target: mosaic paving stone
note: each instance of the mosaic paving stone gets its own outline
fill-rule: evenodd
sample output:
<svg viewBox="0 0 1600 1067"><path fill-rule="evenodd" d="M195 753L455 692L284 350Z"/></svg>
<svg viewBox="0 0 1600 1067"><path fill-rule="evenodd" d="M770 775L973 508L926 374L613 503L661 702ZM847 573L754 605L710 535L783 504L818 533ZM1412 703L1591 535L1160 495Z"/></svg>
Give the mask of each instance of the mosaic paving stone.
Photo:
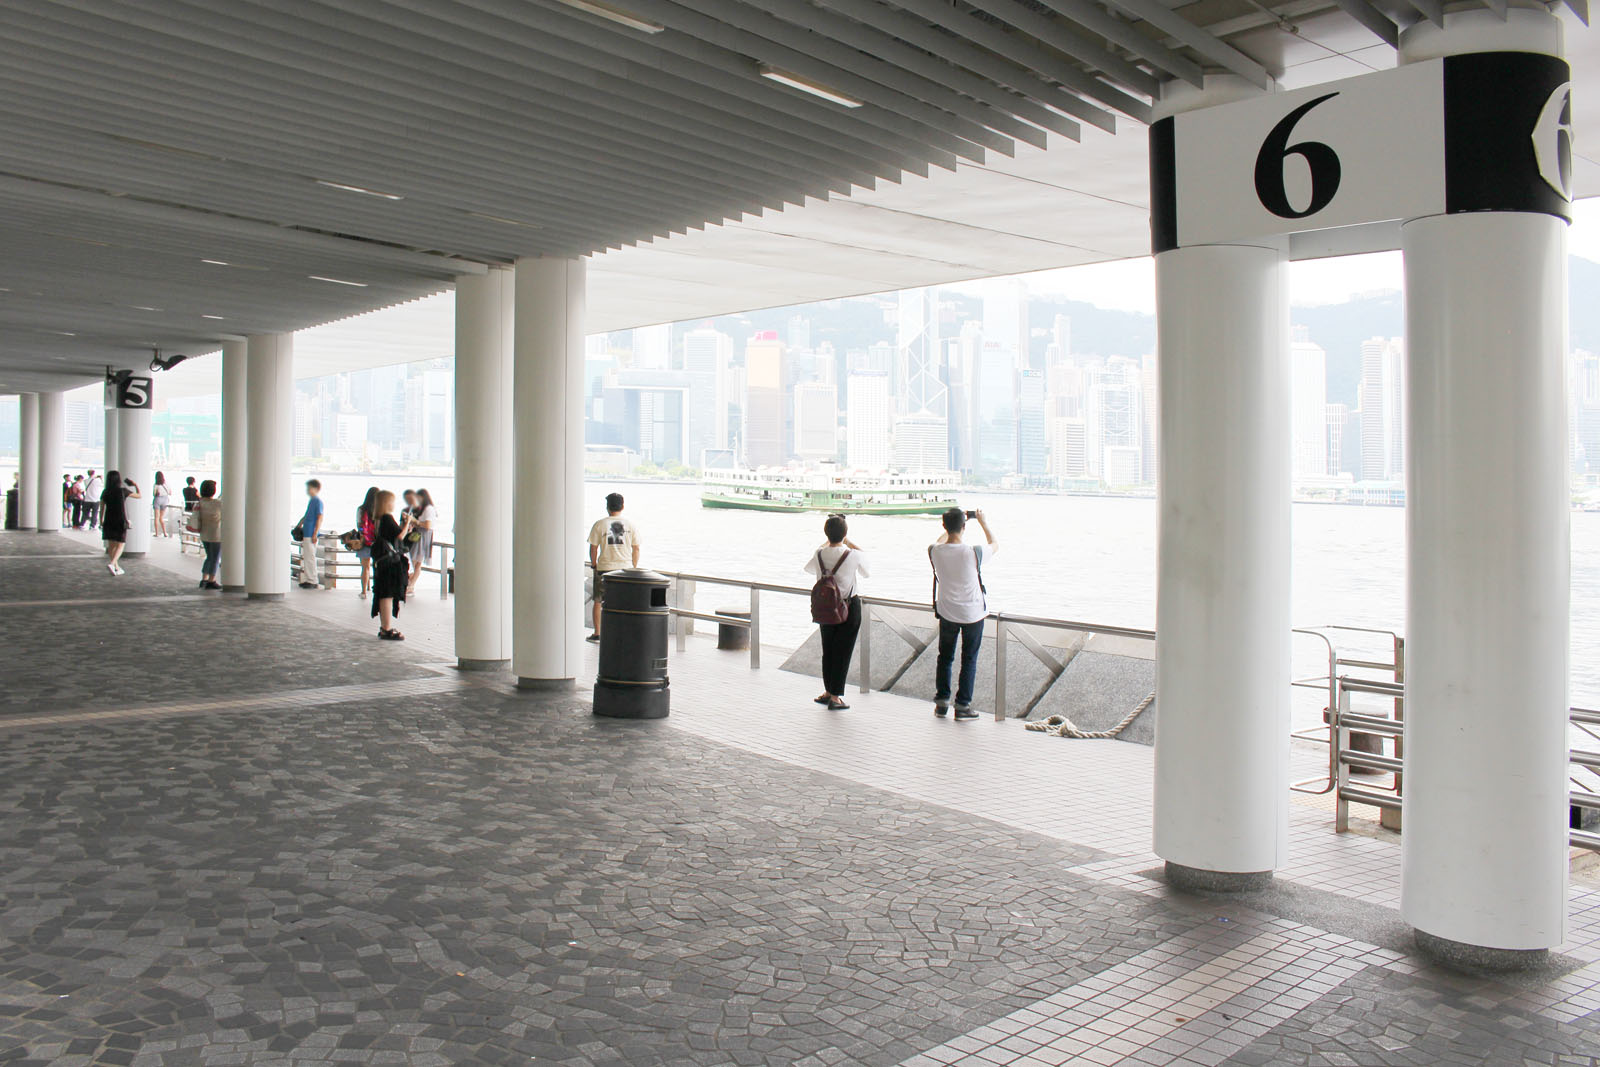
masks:
<svg viewBox="0 0 1600 1067"><path fill-rule="evenodd" d="M292 1052L343 1049L370 1063L382 1052L451 1062L673 1063L892 1063L1081 980L1191 926L1194 918L1060 873L1097 855L705 742L664 726L595 721L580 704L475 691L296 713L191 717L9 734L0 763L0 802L12 815L0 830L0 1039L48 1060L75 1046L103 1063L263 1062Z"/></svg>

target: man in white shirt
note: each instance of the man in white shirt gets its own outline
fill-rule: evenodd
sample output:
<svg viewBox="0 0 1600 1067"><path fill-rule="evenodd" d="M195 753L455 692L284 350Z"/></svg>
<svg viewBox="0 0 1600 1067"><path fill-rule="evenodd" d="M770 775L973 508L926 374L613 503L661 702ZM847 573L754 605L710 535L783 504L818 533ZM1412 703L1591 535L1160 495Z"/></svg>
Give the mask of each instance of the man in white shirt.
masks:
<svg viewBox="0 0 1600 1067"><path fill-rule="evenodd" d="M85 497L84 512L90 529L96 528L101 506L101 497L104 487L103 479L91 469L87 473L87 480L84 491Z"/></svg>
<svg viewBox="0 0 1600 1067"><path fill-rule="evenodd" d="M950 709L952 668L958 637L961 648L960 666L955 694L954 719L965 721L979 718L971 705L987 607L981 566L998 551L998 544L981 510L969 513L953 507L941 516L945 533L929 549L935 588L934 608L939 620L939 649L936 667L935 715L944 716ZM963 539L969 514L979 523L988 544L966 544Z"/></svg>
<svg viewBox="0 0 1600 1067"><path fill-rule="evenodd" d="M590 562L594 572L593 591L593 631L586 640L593 642L599 641L603 592L603 575L610 571L639 566L640 541L637 529L630 521L622 517L624 498L620 493L611 493L606 497L607 517L593 523L588 539Z"/></svg>

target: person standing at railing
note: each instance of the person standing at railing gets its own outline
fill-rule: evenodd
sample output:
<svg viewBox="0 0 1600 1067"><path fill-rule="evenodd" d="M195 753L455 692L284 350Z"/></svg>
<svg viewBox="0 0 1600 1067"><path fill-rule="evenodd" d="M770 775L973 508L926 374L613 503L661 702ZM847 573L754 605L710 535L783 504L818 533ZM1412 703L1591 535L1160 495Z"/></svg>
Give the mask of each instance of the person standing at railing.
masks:
<svg viewBox="0 0 1600 1067"><path fill-rule="evenodd" d="M206 479L199 488L196 502L186 521L186 529L199 535L204 555L200 587L212 590L221 590L222 586L218 580L222 537L222 503L215 498L217 485L214 480Z"/></svg>
<svg viewBox="0 0 1600 1067"><path fill-rule="evenodd" d="M355 533L358 544L356 554L361 563L360 588L360 598L365 600L368 596L372 577L372 549L377 530L376 504L380 490L375 486L371 486L367 492L362 503L358 508Z"/></svg>
<svg viewBox="0 0 1600 1067"><path fill-rule="evenodd" d="M152 513L153 531L156 536L165 538L171 536L167 526L167 508L170 502L170 489L166 482L164 473L159 470L155 472L153 488Z"/></svg>
<svg viewBox="0 0 1600 1067"><path fill-rule="evenodd" d="M196 487L196 477L188 476L182 492L182 497L184 501L184 509L186 513L193 512L201 496Z"/></svg>
<svg viewBox="0 0 1600 1067"><path fill-rule="evenodd" d="M862 607L858 589L859 579L869 576L866 553L848 538L848 526L843 515L830 515L824 523L826 544L813 553L803 570L817 578L812 593L813 620L819 624L824 692L814 700L832 710L847 710L849 706L843 699L849 667L862 623Z"/></svg>
<svg viewBox="0 0 1600 1067"><path fill-rule="evenodd" d="M409 519L404 522L397 520L394 514L396 498L392 491L381 491L377 495L373 508L375 518L375 534L370 553L373 565L372 599L373 603L371 614L380 620L379 639L395 641L404 640L404 634L391 626L406 598L408 562L401 545Z"/></svg>
<svg viewBox="0 0 1600 1067"><path fill-rule="evenodd" d="M320 531L324 517L325 506L320 497L321 482L314 478L304 483L308 499L306 510L298 526L301 544L299 588L314 589L320 585L318 550Z"/></svg>
<svg viewBox="0 0 1600 1067"><path fill-rule="evenodd" d="M86 478L84 511L88 527L94 529L102 512L102 498L104 490L104 480L97 475L93 469L88 469Z"/></svg>
<svg viewBox="0 0 1600 1067"><path fill-rule="evenodd" d="M71 502L71 524L74 529L82 529L84 525L85 505L84 493L85 489L85 483L82 475L74 475L69 495Z"/></svg>
<svg viewBox="0 0 1600 1067"><path fill-rule="evenodd" d="M412 509L412 528L408 536L407 548L411 563L411 571L408 583L408 595L413 592L423 567L431 557L434 537L434 525L438 517L438 511L427 488L418 488L414 493L414 505Z"/></svg>
<svg viewBox="0 0 1600 1067"><path fill-rule="evenodd" d="M604 576L608 572L629 567L638 568L641 544L637 529L630 520L623 517L624 499L620 493L611 493L606 497L607 517L596 521L593 525L588 538L590 563L593 571L593 631L586 640L597 643L600 639L601 612Z"/></svg>
<svg viewBox="0 0 1600 1067"><path fill-rule="evenodd" d="M935 715L945 716L950 710L952 668L958 639L960 643L960 668L955 692L954 719L966 721L980 717L971 707L987 606L981 566L999 550L982 510L967 512L952 507L941 516L944 532L928 550L933 572L934 612L939 621L939 649L936 664L936 686ZM962 541L969 515L979 523L988 544L971 546Z"/></svg>

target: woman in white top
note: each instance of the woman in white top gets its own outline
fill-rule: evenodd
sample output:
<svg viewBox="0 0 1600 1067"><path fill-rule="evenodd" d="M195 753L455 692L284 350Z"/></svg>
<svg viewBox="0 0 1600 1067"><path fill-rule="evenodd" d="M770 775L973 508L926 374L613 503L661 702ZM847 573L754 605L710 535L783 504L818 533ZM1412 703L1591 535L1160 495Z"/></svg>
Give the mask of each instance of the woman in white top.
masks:
<svg viewBox="0 0 1600 1067"><path fill-rule="evenodd" d="M825 521L824 530L827 541L807 562L805 570L820 581L827 576L832 578L848 607L848 614L842 623L819 623L822 653L822 667L825 692L814 700L832 710L846 710L848 706L843 699L849 667L862 621L861 605L857 587L859 579L869 576L867 557L860 547L849 540L847 523L842 515L832 515Z"/></svg>
<svg viewBox="0 0 1600 1067"><path fill-rule="evenodd" d="M434 525L438 518L437 511L427 488L415 490L415 504L409 537L416 537L407 546L411 558L412 568L408 584L408 592L413 592L423 566L431 557L434 537Z"/></svg>

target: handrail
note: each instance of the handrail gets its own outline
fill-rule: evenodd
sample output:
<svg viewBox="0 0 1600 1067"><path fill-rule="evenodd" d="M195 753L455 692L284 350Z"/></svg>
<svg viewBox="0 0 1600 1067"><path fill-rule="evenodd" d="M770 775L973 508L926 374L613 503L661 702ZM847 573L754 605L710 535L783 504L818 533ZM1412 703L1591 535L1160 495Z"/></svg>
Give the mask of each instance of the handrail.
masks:
<svg viewBox="0 0 1600 1067"><path fill-rule="evenodd" d="M687 572L657 571L675 583L675 602L669 606L669 614L675 618L678 650L683 651L691 621L706 621L748 630L751 668L760 667L760 594L765 593L809 597L812 590L808 587L749 579L737 579ZM994 717L1001 722L1007 715L1007 655L1011 626L1051 629L1154 641L1154 630L1092 623L990 610L984 617L995 624L995 682ZM871 692L872 664L871 629L873 607L931 615L934 609L930 603L862 594L860 598L863 609L862 627L857 664L860 692ZM712 615L694 610L693 601L696 587L701 584L748 589L750 597L750 619ZM1016 640L1057 676L1066 666L1058 661L1020 629ZM909 641L917 655L928 646ZM898 680L897 674L888 684Z"/></svg>

